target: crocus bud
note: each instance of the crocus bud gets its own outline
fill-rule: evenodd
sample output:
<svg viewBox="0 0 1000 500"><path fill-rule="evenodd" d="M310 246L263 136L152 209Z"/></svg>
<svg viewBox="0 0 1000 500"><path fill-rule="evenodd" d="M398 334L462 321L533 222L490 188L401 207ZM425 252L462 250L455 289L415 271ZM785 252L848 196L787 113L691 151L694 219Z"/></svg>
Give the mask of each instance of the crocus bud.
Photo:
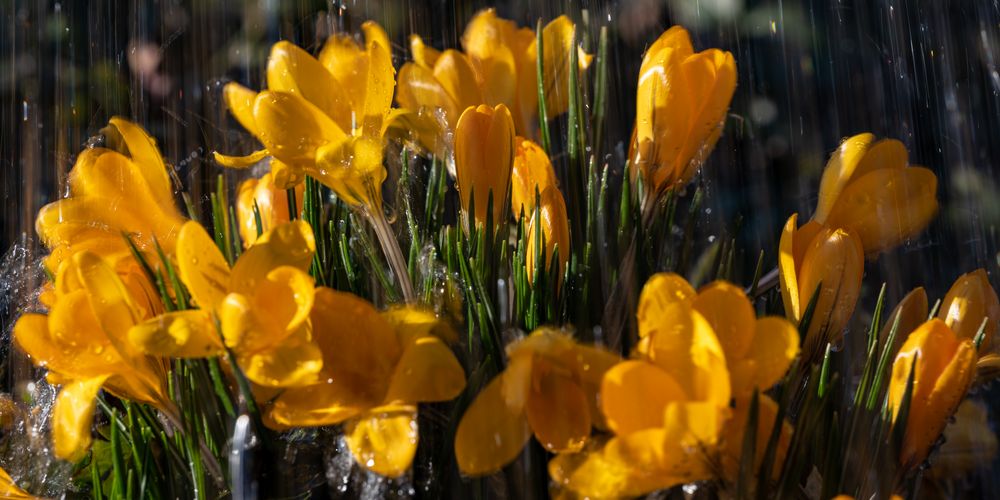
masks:
<svg viewBox="0 0 1000 500"><path fill-rule="evenodd" d="M534 276L535 264L537 257L535 253L536 241L536 224L541 224L540 232L544 242L542 246L547 264L543 269L544 273L550 265L553 253L558 245L559 259L559 279L561 283L569 253L570 242L566 207L561 192L554 186L550 186L541 193L537 213L532 216L528 229L526 268L529 279Z"/></svg>
<svg viewBox="0 0 1000 500"><path fill-rule="evenodd" d="M736 86L736 65L731 53L715 49L694 53L687 30L679 26L674 26L662 34L646 52L641 66L637 92L637 114L629 156L636 171L641 173L648 189L655 193L674 186L688 183L700 167L720 136L724 120Z"/></svg>
<svg viewBox="0 0 1000 500"><path fill-rule="evenodd" d="M835 229L821 226L812 221L801 228L797 228L797 214L793 214L785 225L780 242L779 272L783 301L787 318L800 323L814 293L819 289L815 307L810 320L802 353L807 359L817 355L826 343L839 341L855 307L860 291L863 272L864 256L860 240L851 229Z"/></svg>
<svg viewBox="0 0 1000 500"><path fill-rule="evenodd" d="M959 337L945 322L935 318L924 323L910 334L894 361L889 388L888 400L894 421L898 418L901 406L912 371L913 386L899 462L905 467L914 467L923 461L968 390L975 374L976 349L971 339Z"/></svg>
<svg viewBox="0 0 1000 500"><path fill-rule="evenodd" d="M514 127L511 115L507 107L501 104L494 107L483 105L466 108L456 125L455 138L455 150L456 180L463 210L468 210L471 198L475 201L475 223L485 223L488 213L492 214L492 220L497 223L502 213L496 207L502 207L508 196L514 152ZM487 206L492 191L493 206Z"/></svg>
<svg viewBox="0 0 1000 500"><path fill-rule="evenodd" d="M530 221L534 211L536 192L541 193L549 187L557 185L556 175L547 154L539 145L532 141L521 137L517 137L511 181L512 212L515 219L519 217L523 208L525 218Z"/></svg>
<svg viewBox="0 0 1000 500"><path fill-rule="evenodd" d="M980 353L984 353L990 349L993 336L997 328L997 322L1000 318L1000 302L996 293L990 284L988 277L982 268L961 276L956 280L944 298L938 313L938 318L942 320L961 338L974 339L985 319L985 336L980 348Z"/></svg>
<svg viewBox="0 0 1000 500"><path fill-rule="evenodd" d="M867 255L892 248L923 230L937 212L936 192L937 180L933 172L923 167L908 167L908 155L905 146L899 140L885 139L875 142L873 134L863 133L845 140L831 156L822 177L817 208L813 220L832 227L849 227L859 235Z"/></svg>

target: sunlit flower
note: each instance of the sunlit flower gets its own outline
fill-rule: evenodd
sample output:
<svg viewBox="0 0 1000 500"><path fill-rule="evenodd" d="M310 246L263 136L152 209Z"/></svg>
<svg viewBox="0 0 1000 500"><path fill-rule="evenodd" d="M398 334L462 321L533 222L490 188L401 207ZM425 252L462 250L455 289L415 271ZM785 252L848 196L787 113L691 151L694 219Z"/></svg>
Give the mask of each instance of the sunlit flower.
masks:
<svg viewBox="0 0 1000 500"><path fill-rule="evenodd" d="M561 331L542 328L507 347L509 362L505 370L486 385L466 411L458 427L455 439L455 452L460 470L466 475L483 475L495 472L515 459L533 434L545 449L551 452L576 451L581 449L589 438L592 426L605 427L599 409L598 390L605 371L619 360L617 356L598 348L577 343Z"/></svg>
<svg viewBox="0 0 1000 500"><path fill-rule="evenodd" d="M860 293L864 261L862 243L853 230L828 228L811 221L801 227L797 227L797 214L793 214L788 220L782 233L779 246L779 272L782 296L786 317L797 323L801 321L810 301L821 285L809 324L803 348L804 357L810 359L818 354L826 343L839 341L856 305Z"/></svg>
<svg viewBox="0 0 1000 500"><path fill-rule="evenodd" d="M879 334L879 345L884 345L888 340L889 334L898 318L898 324L894 344L888 348L890 353L895 354L904 342L907 334L915 330L928 319L928 300L926 292L922 286L914 289L903 298L889 314L882 317L884 324Z"/></svg>
<svg viewBox="0 0 1000 500"><path fill-rule="evenodd" d="M154 405L164 411L172 406L166 394L166 367L161 359L144 355L128 341L129 328L146 318L144 311L136 307L125 285L109 264L95 253L82 251L61 262L54 289L54 299L48 315L30 313L20 316L14 328L14 339L36 365L49 369L49 377L63 385L55 404L52 426L55 456L69 460L76 460L89 448L91 441L91 426L98 393L102 388L123 399Z"/></svg>
<svg viewBox="0 0 1000 500"><path fill-rule="evenodd" d="M526 221L530 221L535 208L536 194L544 191L550 186L557 187L556 175L548 156L542 147L530 140L519 137L515 137L516 146L511 177L511 209L515 219L519 217L523 211Z"/></svg>
<svg viewBox="0 0 1000 500"><path fill-rule="evenodd" d="M408 470L416 451L418 438L417 403L451 400L461 392L465 385L464 371L445 342L454 339L455 333L437 320L432 313L411 307L404 307L380 313L368 302L356 296L321 287L316 289L311 317L316 339L324 359L317 383L284 391L266 410L265 423L274 428L333 425L343 423L348 446L359 465L384 476L396 477Z"/></svg>
<svg viewBox="0 0 1000 500"><path fill-rule="evenodd" d="M286 387L313 383L322 365L322 355L314 340L309 315L314 295L313 279L305 272L311 262L315 246L311 229L304 221L297 221L280 225L263 234L236 262L231 270L220 250L202 226L192 221L183 226L177 240L177 265L181 281L185 284L198 309L169 312L135 326L128 331L128 340L144 352L166 357L197 358L224 355L223 343L234 351L238 362L248 379L262 386Z"/></svg>
<svg viewBox="0 0 1000 500"><path fill-rule="evenodd" d="M637 93L637 111L634 131L629 154L634 174L641 174L647 190L653 195L671 187L687 184L702 165L721 134L724 122L736 85L736 65L731 53L715 49L694 53L688 33L683 27L674 26L663 33L645 52L640 70Z"/></svg>
<svg viewBox="0 0 1000 500"><path fill-rule="evenodd" d="M500 211L508 199L515 146L513 124L510 113L505 105L501 104L494 108L486 105L467 108L456 126L455 141L456 180L463 211L474 209L475 221L470 221L470 225L484 223L489 215L494 224L500 223L507 212ZM470 208L470 203L474 198L475 206ZM488 204L492 196L492 206Z"/></svg>
<svg viewBox="0 0 1000 500"><path fill-rule="evenodd" d="M558 277L560 284L564 274L570 251L570 245L568 221L566 207L562 194L556 186L548 186L540 195L540 204L537 208L537 212L531 215L530 223L527 228L528 236L527 242L526 271L529 277L534 276L537 257L535 253L536 244L543 250L545 258L545 264L542 269L545 273L550 268L554 252L558 249ZM540 223L541 241L537 241L536 227Z"/></svg>
<svg viewBox="0 0 1000 500"><path fill-rule="evenodd" d="M942 302L937 317L946 323L960 338L974 339L985 319L985 336L980 348L980 353L984 353L992 350L992 340L997 328L997 323L1000 319L1000 300L990 283L986 272L982 269L978 269L972 272L964 274L955 281Z"/></svg>
<svg viewBox="0 0 1000 500"><path fill-rule="evenodd" d="M965 396L975 375L976 349L971 339L959 337L944 321L932 319L923 324L910 334L894 360L888 395L888 402L894 421L898 416L912 369L913 387L899 461L905 467L915 467L926 458L933 444L941 434L947 422Z"/></svg>
<svg viewBox="0 0 1000 500"><path fill-rule="evenodd" d="M997 456L998 442L997 437L990 425L986 406L967 398L959 406L954 416L954 421L948 424L944 431L944 444L938 449L929 472L936 478L961 477L981 467L989 467Z"/></svg>
<svg viewBox="0 0 1000 500"><path fill-rule="evenodd" d="M582 496L603 498L640 495L679 484L712 477L712 463L730 413L731 387L730 375L722 345L706 318L690 305L696 293L682 278L671 274L657 274L646 283L639 300L638 317L640 341L636 359L619 363L607 371L602 382L600 393L601 406L610 429L615 435L601 447L576 454L560 454L549 463L549 472L556 484Z"/></svg>
<svg viewBox="0 0 1000 500"><path fill-rule="evenodd" d="M367 41L363 48L348 35L336 35L329 38L317 59L298 47L286 41L277 42L272 48L267 67L267 89L258 93L234 83L227 84L224 90L225 101L236 119L262 142L266 149L244 157L229 157L215 153L216 161L230 167L247 167L271 155L273 181L278 188L288 188L301 182L307 173L332 189L346 202L376 210L381 208L381 184L386 175L382 160L383 137L392 119L390 108L395 81L388 39L381 27L370 21L361 26Z"/></svg>
<svg viewBox="0 0 1000 500"><path fill-rule="evenodd" d="M426 46L418 35L412 35L410 44L414 62L404 64L400 71L397 100L402 107L412 110L439 110L443 115L443 126L453 131L462 112L468 106L504 104L509 108L518 134L530 138L538 126L537 47L533 28L518 28L515 23L498 17L492 8L480 12L470 21L462 38L464 53L451 49L440 52ZM546 111L549 118L565 113L568 107L568 89L569 67L575 25L565 16L560 16L543 27L543 64ZM588 68L592 58L577 46L580 70Z"/></svg>
<svg viewBox="0 0 1000 500"><path fill-rule="evenodd" d="M269 171L259 178L251 178L246 180L240 185L237 193L236 208L239 230L245 247L251 246L257 238L258 230L263 233L280 224L290 221L287 190L277 188L274 183L272 175ZM303 200L304 184L297 184L295 188L297 200ZM258 228L254 210L255 203L259 210L261 227Z"/></svg>
<svg viewBox="0 0 1000 500"><path fill-rule="evenodd" d="M127 233L141 252L153 256L156 241L168 255L172 254L177 233L185 220L176 207L167 167L153 140L140 126L115 116L104 131L107 147L95 147L82 150L68 176L68 196L43 207L38 214L36 229L46 247L51 251L44 264L54 274L77 252L87 250L102 258L118 272L139 308L149 310L161 307L156 291L132 256L123 234Z"/></svg>
<svg viewBox="0 0 1000 500"><path fill-rule="evenodd" d="M19 487L5 470L0 467L0 497L12 500L34 500L38 498L25 491Z"/></svg>
<svg viewBox="0 0 1000 500"><path fill-rule="evenodd" d="M850 228L858 235L867 254L876 253L894 247L923 230L935 215L938 207L936 197L937 179L933 172L926 168L908 165L908 152L899 140L885 139L875 142L874 134L864 133L846 139L832 155L824 171L820 186L819 199L813 220L826 226Z"/></svg>

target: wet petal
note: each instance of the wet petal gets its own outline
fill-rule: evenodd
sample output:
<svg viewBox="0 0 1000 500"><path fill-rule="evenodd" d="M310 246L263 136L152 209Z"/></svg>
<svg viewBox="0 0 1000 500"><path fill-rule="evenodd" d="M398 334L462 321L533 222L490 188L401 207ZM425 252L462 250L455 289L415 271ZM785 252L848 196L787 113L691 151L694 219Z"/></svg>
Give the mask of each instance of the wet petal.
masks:
<svg viewBox="0 0 1000 500"><path fill-rule="evenodd" d="M569 224L565 202L561 193L556 186L549 186L541 194L539 198L540 202L537 212L537 218L533 215L528 226L527 257L525 263L526 271L528 276L533 276L535 271L537 258L535 254L536 243L543 249L546 260L542 269L548 270L553 266L552 257L558 249L559 266L557 275L559 280L558 285L561 285L570 252ZM534 226L539 223L541 224L540 232L544 243L536 242L536 230Z"/></svg>
<svg viewBox="0 0 1000 500"><path fill-rule="evenodd" d="M847 185L863 173L858 171L862 160L866 155L874 139L874 135L870 133L863 133L851 137L843 141L832 154L823 172L819 190L819 199L813 219L821 224L825 223L836 202Z"/></svg>
<svg viewBox="0 0 1000 500"><path fill-rule="evenodd" d="M87 291L91 308L104 333L120 354L128 360L133 360L141 355L127 340L128 331L140 318L123 284L113 269L99 257L89 252L81 252L74 255L73 260L77 267L79 279Z"/></svg>
<svg viewBox="0 0 1000 500"><path fill-rule="evenodd" d="M261 385L271 387L293 387L315 383L323 364L323 354L314 342L309 340L309 333L304 327L278 344L261 351L250 353L239 353L239 364L249 380Z"/></svg>
<svg viewBox="0 0 1000 500"><path fill-rule="evenodd" d="M187 310L166 313L133 326L128 333L128 338L131 343L144 353L155 356L185 358L203 358L223 354L222 343L211 314L202 310Z"/></svg>
<svg viewBox="0 0 1000 500"><path fill-rule="evenodd" d="M720 344L711 327L701 314L688 308L683 304L674 304L661 318L661 323L650 337L649 357L657 365L670 372L690 400L711 401L721 406L728 405L731 393L728 370L724 353Z"/></svg>
<svg viewBox="0 0 1000 500"><path fill-rule="evenodd" d="M381 186L387 174L383 164L383 144L380 136L362 136L348 138L342 142L327 144L316 151L316 169L310 172L317 180L334 190L337 195L346 202L355 206L362 206L374 212L381 210Z"/></svg>
<svg viewBox="0 0 1000 500"><path fill-rule="evenodd" d="M986 352L991 348L993 336L997 328L997 323L1000 318L1000 302L994 290L984 269L978 269L972 272L967 273L957 278L943 300L938 313L938 318L942 319L959 337L973 339L978 332L981 325L986 318L985 338L980 349L981 352Z"/></svg>
<svg viewBox="0 0 1000 500"><path fill-rule="evenodd" d="M800 343L798 331L791 323L783 318L770 316L758 319L755 323L755 333L746 358L754 361L756 370L754 376L749 379L740 380L734 376L734 392L737 396L750 394L755 386L761 391L767 390L780 381L790 367L793 360L798 356ZM742 385L742 391L736 388Z"/></svg>
<svg viewBox="0 0 1000 500"><path fill-rule="evenodd" d="M889 347L889 352L894 355L900 348L909 334L926 321L928 314L928 297L923 287L918 287L906 295L889 314L882 317L884 324L879 334L879 344L884 346L888 339L889 334L898 315L899 323L893 346ZM942 305L941 311L945 310Z"/></svg>
<svg viewBox="0 0 1000 500"><path fill-rule="evenodd" d="M413 339L432 335L446 342L458 342L457 332L445 320L438 318L432 310L417 306L408 305L392 307L381 313L382 317L392 325L401 344L407 344Z"/></svg>
<svg viewBox="0 0 1000 500"><path fill-rule="evenodd" d="M463 108L459 109L458 104L434 74L433 70L412 63L408 63L403 65L399 73L397 99L400 106L413 111L419 111L423 108L433 112L439 109L443 112L447 123L452 126L456 123ZM429 144L423 144L429 149L435 149Z"/></svg>
<svg viewBox="0 0 1000 500"><path fill-rule="evenodd" d="M304 220L298 220L279 225L261 235L252 247L243 253L234 265L228 281L222 281L227 290L252 296L257 286L269 276L271 272L283 266L288 266L304 271L311 263L315 248L315 241L311 227Z"/></svg>
<svg viewBox="0 0 1000 500"><path fill-rule="evenodd" d="M381 136L382 122L389 111L395 86L395 70L393 66L387 40L373 40L369 39L367 53L367 71L365 84L366 88L363 106L358 106L362 126L368 135Z"/></svg>
<svg viewBox="0 0 1000 500"><path fill-rule="evenodd" d="M810 323L803 349L804 356L810 358L817 355L827 342L837 342L842 336L844 328L850 319L856 305L860 293L864 262L863 250L859 239L852 231L843 229L824 229L809 245L802 262L799 276L800 292L800 303L804 309L818 287L822 285Z"/></svg>
<svg viewBox="0 0 1000 500"><path fill-rule="evenodd" d="M486 105L467 108L463 113L455 130L455 152L456 180L463 209L468 210L470 199L475 197L475 223L485 223L488 212L492 213L492 219L495 224L503 220L498 210L508 196L514 149L514 131L513 122L508 108L501 104L494 108ZM492 193L494 207L487 207Z"/></svg>
<svg viewBox="0 0 1000 500"><path fill-rule="evenodd" d="M455 452L459 467L463 474L476 476L489 474L499 470L517 457L530 437L531 432L523 412L515 412L506 404L503 392L503 376L498 376L486 385L466 411L458 427L455 438Z"/></svg>
<svg viewBox="0 0 1000 500"><path fill-rule="evenodd" d="M567 16L561 15L547 24L542 30L543 46L544 85L546 101L546 111L550 119L567 111L569 99L569 78L571 51L577 50L573 41L580 42L582 35L577 33L574 41L574 35L575 26ZM581 70L588 66L590 58L580 50L578 63Z"/></svg>
<svg viewBox="0 0 1000 500"><path fill-rule="evenodd" d="M393 478L404 474L410 467L416 452L418 437L415 407L408 411L393 411L383 413L378 407L349 421L345 429L345 439L357 463L363 467L383 476Z"/></svg>
<svg viewBox="0 0 1000 500"><path fill-rule="evenodd" d="M458 51L449 49L443 52L435 64L433 71L433 76L456 104L456 110L460 112L470 106L480 105L485 102L479 89L474 70L466 56ZM449 122L454 123L451 117L449 117Z"/></svg>
<svg viewBox="0 0 1000 500"><path fill-rule="evenodd" d="M134 123L120 117L112 117L109 122L121 135L128 149L130 157L140 171L143 179L160 206L170 206L174 204L172 187L170 181L167 168L154 139L147 134L141 127Z"/></svg>
<svg viewBox="0 0 1000 500"><path fill-rule="evenodd" d="M197 305L202 309L211 311L218 307L227 293L230 272L228 264L212 238L200 224L189 220L181 229L177 242L177 266L180 277Z"/></svg>
<svg viewBox="0 0 1000 500"><path fill-rule="evenodd" d="M656 330L662 323L662 317L668 308L678 303L685 303L695 298L696 292L686 280L678 275L671 273L658 273L651 277L644 286L640 295L637 315L639 326L639 337L646 337Z"/></svg>
<svg viewBox="0 0 1000 500"><path fill-rule="evenodd" d="M271 90L259 93L254 105L254 117L259 130L258 137L271 154L283 162L290 164L311 164L314 160L316 148L328 143L337 143L346 138L345 131L319 108L297 94Z"/></svg>
<svg viewBox="0 0 1000 500"><path fill-rule="evenodd" d="M280 41L272 46L267 65L267 81L269 90L297 94L323 112L343 130L349 130L351 122L351 107L347 98L348 94L335 91L340 87L339 83L329 71L315 58L297 46L286 41Z"/></svg>
<svg viewBox="0 0 1000 500"><path fill-rule="evenodd" d="M426 45L418 34L411 34L409 39L412 58L415 63L423 67L432 68L440 55L440 51Z"/></svg>
<svg viewBox="0 0 1000 500"><path fill-rule="evenodd" d="M378 403L366 393L363 386L356 381L351 381L340 378L302 387L294 387L284 390L267 410L267 416L271 423L287 428L335 425L360 414Z"/></svg>
<svg viewBox="0 0 1000 500"><path fill-rule="evenodd" d="M404 350L393 374L385 400L387 402L405 402L409 403L447 401L458 396L465 387L465 374L451 350L438 337L426 336L413 339Z"/></svg>
<svg viewBox="0 0 1000 500"><path fill-rule="evenodd" d="M218 152L213 152L213 159L218 163L226 167L233 168L247 168L256 164L268 157L271 154L266 150L258 150L248 155L242 156L232 156L224 155Z"/></svg>
<svg viewBox="0 0 1000 500"><path fill-rule="evenodd" d="M590 435L591 427L591 420L587 395L579 385L567 374L541 363L532 373L533 380L526 407L526 417L535 436L545 449L551 452L576 451L580 450Z"/></svg>
<svg viewBox="0 0 1000 500"><path fill-rule="evenodd" d="M60 390L53 409L52 422L52 431L55 456L63 460L76 461L88 450L92 442L91 431L97 395L108 376L99 376L69 383Z"/></svg>
<svg viewBox="0 0 1000 500"><path fill-rule="evenodd" d="M223 97L227 107L232 114L236 119L246 130L252 134L257 135L257 129L253 113L253 106L258 93L235 82L230 82L223 87Z"/></svg>
<svg viewBox="0 0 1000 500"><path fill-rule="evenodd" d="M731 363L746 357L747 353L754 338L754 327L756 316L748 298L742 289L730 283L722 281L717 281L707 285L701 289L693 300L692 307L700 313L709 322L723 348L727 361Z"/></svg>
<svg viewBox="0 0 1000 500"><path fill-rule="evenodd" d="M602 408L609 428L619 435L662 426L665 408L670 402L686 400L687 396L669 372L645 361L624 361L611 368L605 375L601 390L601 398Z"/></svg>
<svg viewBox="0 0 1000 500"><path fill-rule="evenodd" d="M526 220L530 220L535 206L536 192L541 193L550 186L557 186L556 175L547 154L539 145L532 141L518 136L515 140L516 148L511 178L512 184L511 192L512 200L512 213L516 220L523 211Z"/></svg>

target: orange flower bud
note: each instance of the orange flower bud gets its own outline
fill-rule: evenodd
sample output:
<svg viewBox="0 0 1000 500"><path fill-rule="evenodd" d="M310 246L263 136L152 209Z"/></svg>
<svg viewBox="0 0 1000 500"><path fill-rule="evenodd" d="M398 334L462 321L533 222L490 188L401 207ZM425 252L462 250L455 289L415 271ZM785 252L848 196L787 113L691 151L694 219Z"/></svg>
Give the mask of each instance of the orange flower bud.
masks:
<svg viewBox="0 0 1000 500"><path fill-rule="evenodd" d="M556 175L547 154L537 143L521 137L516 137L516 149L513 166L511 181L512 212L515 219L519 217L523 206L525 220L530 220L534 210L536 198L536 187L538 193L544 192L548 187L557 185Z"/></svg>
<svg viewBox="0 0 1000 500"><path fill-rule="evenodd" d="M469 210L470 199L475 198L475 223L484 223L487 218L487 213L491 213L494 223L499 222L500 212L497 208L502 207L508 195L513 161L514 145L514 127L510 112L505 105L501 104L494 108L486 105L467 108L459 119L455 133L455 150L456 180L463 210ZM493 206L487 206L492 191Z"/></svg>
<svg viewBox="0 0 1000 500"><path fill-rule="evenodd" d="M984 353L991 349L991 343L997 327L997 322L1000 318L1000 300L991 285L985 271L981 268L961 276L956 280L944 298L938 313L938 318L944 321L960 338L973 339L986 319L985 337L980 348L980 353Z"/></svg>
<svg viewBox="0 0 1000 500"><path fill-rule="evenodd" d="M550 265L553 253L558 246L559 258L559 282L561 283L570 251L569 249L570 243L566 206L561 193L556 187L550 186L541 193L541 203L538 208L537 216L533 215L527 230L528 234L526 265L527 274L530 280L535 271L536 223L540 223L545 258L547 262L546 271Z"/></svg>

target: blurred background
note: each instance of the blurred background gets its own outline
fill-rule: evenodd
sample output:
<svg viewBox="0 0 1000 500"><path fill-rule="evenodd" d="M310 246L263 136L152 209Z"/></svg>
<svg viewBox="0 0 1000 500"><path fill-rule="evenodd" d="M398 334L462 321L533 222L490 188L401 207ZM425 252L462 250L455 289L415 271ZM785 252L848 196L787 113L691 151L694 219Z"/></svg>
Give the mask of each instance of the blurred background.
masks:
<svg viewBox="0 0 1000 500"><path fill-rule="evenodd" d="M736 275L751 278L760 250L769 269L775 266L780 229L792 211L808 217L816 204L819 176L830 152L846 137L863 132L900 139L909 148L911 161L936 171L941 210L935 222L918 238L868 264L859 311L870 312L882 281L891 307L914 286L926 286L931 302L943 296L957 275L983 266L997 285L1000 199L995 171L1000 160L1000 5L994 1L934 2L879 0L756 1L752 0L487 1L151 0L0 0L0 191L4 200L0 223L0 328L5 389L18 378L8 351L10 326L36 283L38 248L33 229L37 209L60 196L75 156L117 114L141 123L158 141L165 157L201 208L208 207L207 187L223 169L210 160L211 151L249 151L254 142L226 113L219 97L223 83L234 80L260 89L269 45L284 38L315 52L330 33L356 30L365 19L383 24L393 41L396 67L409 57L407 36L416 32L435 48L458 47L466 22L480 9L494 5L501 16L528 27L566 13L585 29L592 52L601 26L610 28L611 92L603 160L620 170L634 119L636 78L644 48L669 26L680 23L690 30L696 51L715 46L733 53L738 65L738 85L723 136L706 165L701 182L707 196L698 217L698 235L705 246L721 236L737 238ZM972 464L972 491L997 491L994 462Z"/></svg>

